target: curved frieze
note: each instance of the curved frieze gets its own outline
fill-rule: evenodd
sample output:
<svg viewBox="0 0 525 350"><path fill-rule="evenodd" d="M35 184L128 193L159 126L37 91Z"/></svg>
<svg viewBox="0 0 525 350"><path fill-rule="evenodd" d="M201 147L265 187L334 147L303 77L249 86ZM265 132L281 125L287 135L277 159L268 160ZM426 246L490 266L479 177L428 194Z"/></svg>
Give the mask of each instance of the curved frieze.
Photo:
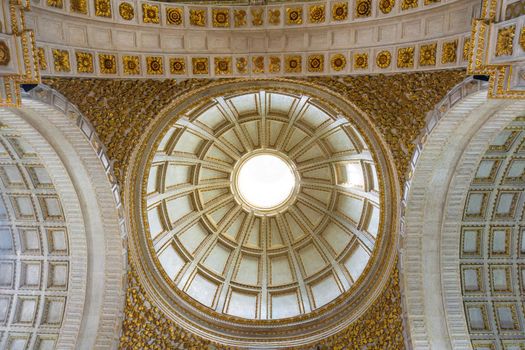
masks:
<svg viewBox="0 0 525 350"><path fill-rule="evenodd" d="M284 4L261 7L226 7L179 5L154 2L110 0L73 0L69 3L55 0L42 0L27 17L27 23L35 29L42 74L49 76L68 76L142 78L158 78L259 77L307 75L338 75L403 72L466 67L471 18L479 12L479 1L445 1L424 5L423 1L395 0L393 10L387 14L380 12L378 5L389 1L327 2L313 5L308 3ZM347 10L345 19L334 20L339 4ZM370 5L370 16L358 16L353 11ZM74 3L85 3L86 14L73 11ZM236 26L239 10L246 13L245 24ZM99 14L102 7L110 10L108 18ZM253 15L259 11L261 15L260 26ZM228 25L212 25L219 19L226 21ZM401 9L404 2L417 5ZM278 20L272 17L274 13L279 13Z"/></svg>

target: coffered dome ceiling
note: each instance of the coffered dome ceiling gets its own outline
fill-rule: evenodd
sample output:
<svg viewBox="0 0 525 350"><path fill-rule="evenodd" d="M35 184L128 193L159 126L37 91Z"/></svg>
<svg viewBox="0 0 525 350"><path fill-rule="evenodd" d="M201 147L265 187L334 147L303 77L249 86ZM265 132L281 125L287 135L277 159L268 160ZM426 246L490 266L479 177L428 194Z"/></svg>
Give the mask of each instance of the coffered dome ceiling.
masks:
<svg viewBox="0 0 525 350"><path fill-rule="evenodd" d="M361 275L375 246L380 214L377 176L372 156L362 138L345 117L330 114L306 96L263 91L213 98L206 105L189 111L170 127L154 153L147 184L147 224L154 249L163 268L175 288L179 288L200 303L217 312L252 319L276 319L304 314L321 307L349 289ZM279 180L264 188L264 172L275 173Z"/></svg>
<svg viewBox="0 0 525 350"><path fill-rule="evenodd" d="M144 265L145 286L160 300L159 305L178 322L186 322L190 329L212 340L217 340L217 333L229 334L231 345L248 345L234 341L274 341L278 346L289 337L312 341L304 335L320 337L337 330L357 317L376 296L376 284L381 283L389 266L395 231L392 206L385 206L392 193L391 170L373 129L356 110L346 108L345 113L332 103L316 96L315 90L276 89L268 83L256 88L250 86L228 87L200 95L195 94L166 113L144 143L146 157L141 156L135 163L135 185L142 190L131 190L137 204L133 207L140 229L133 244L139 251L130 253ZM212 330L202 330L203 319Z"/></svg>

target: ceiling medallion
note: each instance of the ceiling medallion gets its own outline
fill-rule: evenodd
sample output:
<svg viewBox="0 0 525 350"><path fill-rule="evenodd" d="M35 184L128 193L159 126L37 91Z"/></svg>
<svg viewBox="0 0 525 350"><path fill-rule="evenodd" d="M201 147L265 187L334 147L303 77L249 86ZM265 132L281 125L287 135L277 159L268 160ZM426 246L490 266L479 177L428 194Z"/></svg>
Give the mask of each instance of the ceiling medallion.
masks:
<svg viewBox="0 0 525 350"><path fill-rule="evenodd" d="M311 344L336 333L349 325L363 314L381 292L394 265L397 230L397 198L399 192L393 163L384 149L384 144L367 117L345 100L320 86L283 79L260 79L219 82L194 90L179 98L157 118L140 142L140 151L134 155L126 195L129 199L131 220L130 257L137 268L137 275L156 307L181 326L201 337L227 346L250 347L270 346L276 348Z"/></svg>

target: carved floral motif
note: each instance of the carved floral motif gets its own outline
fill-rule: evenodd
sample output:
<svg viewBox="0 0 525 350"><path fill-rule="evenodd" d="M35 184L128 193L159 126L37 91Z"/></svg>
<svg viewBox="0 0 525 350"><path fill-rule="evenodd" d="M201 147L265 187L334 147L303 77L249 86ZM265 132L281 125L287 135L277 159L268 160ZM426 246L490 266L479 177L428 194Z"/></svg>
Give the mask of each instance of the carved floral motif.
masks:
<svg viewBox="0 0 525 350"><path fill-rule="evenodd" d="M498 57L501 56L509 56L513 54L513 41L515 34L516 28L515 24L507 27L498 30L495 55Z"/></svg>

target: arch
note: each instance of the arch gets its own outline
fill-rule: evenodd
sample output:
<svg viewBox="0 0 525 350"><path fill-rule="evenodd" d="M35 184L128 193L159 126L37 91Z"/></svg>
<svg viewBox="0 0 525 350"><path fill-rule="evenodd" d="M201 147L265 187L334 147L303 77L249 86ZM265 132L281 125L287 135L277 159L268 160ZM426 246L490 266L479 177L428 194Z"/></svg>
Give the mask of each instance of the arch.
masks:
<svg viewBox="0 0 525 350"><path fill-rule="evenodd" d="M485 150L497 133L525 109L525 103L521 101L487 100L485 87L468 79L453 90L438 106L429 119L426 134L421 139L412 164L411 180L405 185L404 222L400 247L401 281L404 296L403 300L410 344L413 349L472 349L463 309L459 267L459 253L460 229L464 204L470 183Z"/></svg>
<svg viewBox="0 0 525 350"><path fill-rule="evenodd" d="M120 197L107 156L87 120L64 97L42 85L23 96L22 109L2 109L1 120L26 140L35 151L48 172L63 204L65 220L69 231L70 263L69 269L70 273L66 295L67 300L54 347L62 349L112 349L118 346L124 301L124 275L126 271L126 256L123 244L126 237L122 214L118 211L120 207ZM28 345L36 346L37 338L33 336L28 338ZM41 326L35 322L36 333Z"/></svg>

